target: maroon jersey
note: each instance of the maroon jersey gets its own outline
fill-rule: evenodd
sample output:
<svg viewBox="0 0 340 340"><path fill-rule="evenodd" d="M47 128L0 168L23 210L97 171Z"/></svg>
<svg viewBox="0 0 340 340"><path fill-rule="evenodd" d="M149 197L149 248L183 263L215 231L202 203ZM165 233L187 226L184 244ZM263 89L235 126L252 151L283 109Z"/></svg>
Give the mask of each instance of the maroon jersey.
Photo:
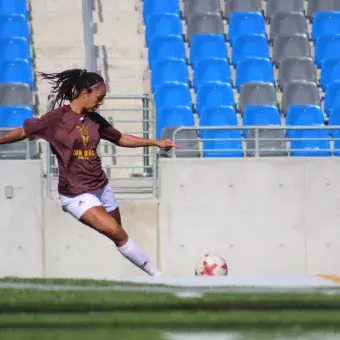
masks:
<svg viewBox="0 0 340 340"><path fill-rule="evenodd" d="M121 137L121 133L110 125L107 121L96 112L90 113L84 117L72 111L69 105L50 111L40 118L34 118L25 120L23 127L27 136L30 140L41 138L49 142L53 153L55 154L58 160L59 174L59 181L58 190L60 194L70 197L81 195L81 194L94 192L106 185L108 181L107 177L101 166L101 161L96 151L101 138L116 144Z"/></svg>

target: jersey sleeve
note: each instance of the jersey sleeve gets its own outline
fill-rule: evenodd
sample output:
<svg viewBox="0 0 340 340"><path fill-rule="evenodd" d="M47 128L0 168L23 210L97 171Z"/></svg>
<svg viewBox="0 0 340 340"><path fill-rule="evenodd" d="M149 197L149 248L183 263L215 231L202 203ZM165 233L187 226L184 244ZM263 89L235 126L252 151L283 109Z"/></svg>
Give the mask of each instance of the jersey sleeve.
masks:
<svg viewBox="0 0 340 340"><path fill-rule="evenodd" d="M100 138L111 142L117 144L121 137L122 136L121 132L114 128L108 121L98 114L96 114L95 119L99 124L99 128Z"/></svg>
<svg viewBox="0 0 340 340"><path fill-rule="evenodd" d="M47 113L39 118L32 118L24 120L23 128L25 132L28 139L32 140L40 138L47 141L51 141L54 135L57 128L60 117L59 111L54 110Z"/></svg>

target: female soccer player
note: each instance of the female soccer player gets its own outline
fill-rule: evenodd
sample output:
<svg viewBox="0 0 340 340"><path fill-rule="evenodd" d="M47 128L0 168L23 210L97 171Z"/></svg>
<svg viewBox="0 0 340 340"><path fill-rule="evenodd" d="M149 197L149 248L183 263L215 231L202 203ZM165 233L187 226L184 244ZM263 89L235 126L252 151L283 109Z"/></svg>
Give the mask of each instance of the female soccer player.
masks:
<svg viewBox="0 0 340 340"><path fill-rule="evenodd" d="M55 104L59 107L47 113L40 118L34 118L25 120L22 128L13 129L0 138L0 144L12 143L26 139L33 140L40 137L50 143L52 151L58 159L59 175L58 190L63 210L90 227L112 240L121 254L142 270L152 276L161 276L161 271L150 261L148 257L128 235L122 226L120 213L116 199L108 183L108 179L102 168L100 159L96 152L100 139L104 139L122 147L131 148L150 146L155 146L162 149L169 150L175 146L171 140L149 140L121 133L108 123L105 119L95 112L102 103L106 93L106 88L103 78L98 74L78 69L72 69L59 73L49 74L41 73L42 78L49 80L53 84L52 92L56 94ZM64 105L65 101L71 102L69 105Z"/></svg>

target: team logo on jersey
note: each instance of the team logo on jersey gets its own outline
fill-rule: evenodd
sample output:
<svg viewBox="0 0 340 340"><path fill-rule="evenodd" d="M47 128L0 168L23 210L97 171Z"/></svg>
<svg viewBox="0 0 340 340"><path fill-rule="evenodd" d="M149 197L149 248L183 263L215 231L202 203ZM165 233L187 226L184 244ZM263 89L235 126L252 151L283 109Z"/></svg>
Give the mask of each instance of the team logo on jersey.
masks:
<svg viewBox="0 0 340 340"><path fill-rule="evenodd" d="M81 136L84 147L87 147L89 141L88 128L86 126L82 125L76 127L79 132Z"/></svg>

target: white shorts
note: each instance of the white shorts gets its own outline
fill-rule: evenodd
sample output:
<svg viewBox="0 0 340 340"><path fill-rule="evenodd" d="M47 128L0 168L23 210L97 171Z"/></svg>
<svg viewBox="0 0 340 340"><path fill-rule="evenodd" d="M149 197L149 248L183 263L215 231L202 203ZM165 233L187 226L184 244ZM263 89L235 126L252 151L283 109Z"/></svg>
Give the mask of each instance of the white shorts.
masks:
<svg viewBox="0 0 340 340"><path fill-rule="evenodd" d="M62 209L70 214L74 217L79 220L84 213L89 209L96 206L103 206L108 213L114 210L118 207L118 204L114 194L109 184L108 183L105 187L92 194L88 193L83 194L75 197L67 197L60 194L60 198L62 205Z"/></svg>

